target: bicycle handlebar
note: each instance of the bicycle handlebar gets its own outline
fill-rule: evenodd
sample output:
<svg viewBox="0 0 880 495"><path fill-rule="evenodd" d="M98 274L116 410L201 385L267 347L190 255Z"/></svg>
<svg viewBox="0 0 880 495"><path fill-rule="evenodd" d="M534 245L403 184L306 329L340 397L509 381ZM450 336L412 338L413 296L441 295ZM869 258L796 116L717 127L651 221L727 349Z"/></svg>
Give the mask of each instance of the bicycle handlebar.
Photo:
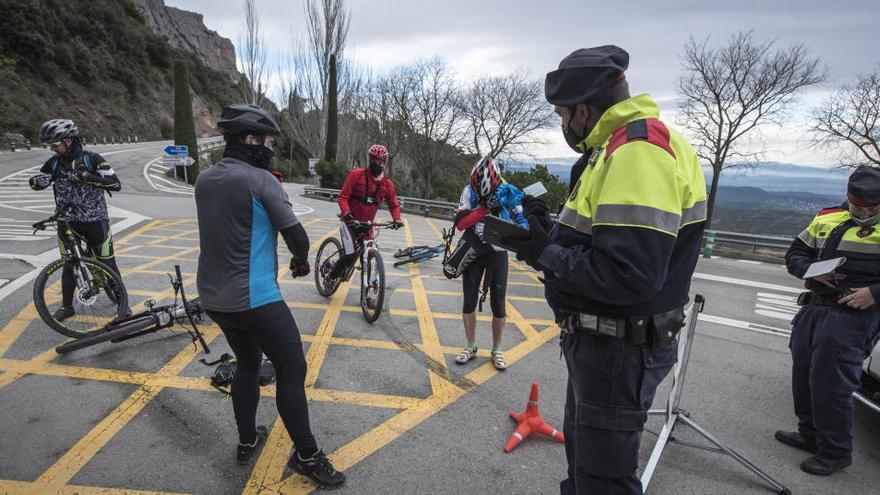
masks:
<svg viewBox="0 0 880 495"><path fill-rule="evenodd" d="M69 211L70 211L71 207L67 207L62 209L57 210L53 215L46 219L37 222L32 225L32 227L34 230L34 234L39 230L44 230L47 228L47 224L58 221L62 217L66 216Z"/></svg>
<svg viewBox="0 0 880 495"><path fill-rule="evenodd" d="M377 223L371 222L353 221L349 224L356 227L369 228L389 228L395 225L395 222L385 222Z"/></svg>

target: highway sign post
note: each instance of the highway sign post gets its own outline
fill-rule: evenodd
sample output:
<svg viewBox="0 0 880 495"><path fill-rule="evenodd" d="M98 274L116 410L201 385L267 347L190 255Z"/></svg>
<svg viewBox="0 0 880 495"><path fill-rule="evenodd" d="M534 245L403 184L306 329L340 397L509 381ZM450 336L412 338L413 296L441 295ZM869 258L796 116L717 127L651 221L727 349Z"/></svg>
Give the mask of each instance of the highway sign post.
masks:
<svg viewBox="0 0 880 495"><path fill-rule="evenodd" d="M167 167L175 166L175 177L179 179L180 177L180 168L183 168L183 177L185 182L188 183L188 175L187 168L195 162L189 155L188 145L170 145L164 148L163 164Z"/></svg>

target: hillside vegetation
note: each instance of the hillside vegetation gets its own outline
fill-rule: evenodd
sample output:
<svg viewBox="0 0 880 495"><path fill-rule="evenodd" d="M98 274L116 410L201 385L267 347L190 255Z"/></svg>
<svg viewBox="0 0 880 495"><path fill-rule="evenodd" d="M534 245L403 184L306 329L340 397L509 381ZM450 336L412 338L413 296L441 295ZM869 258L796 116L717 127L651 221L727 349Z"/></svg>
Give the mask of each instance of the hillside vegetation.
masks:
<svg viewBox="0 0 880 495"><path fill-rule="evenodd" d="M87 138L136 135L141 139L171 138L173 124L173 67L175 59L181 59L188 67L195 103L205 113L217 115L223 104L237 99L235 88L226 76L208 68L192 55L173 48L160 36L152 32L134 6L126 0L0 0L0 85L0 132L17 132L35 140L41 123L50 118L63 117L74 118Z"/></svg>

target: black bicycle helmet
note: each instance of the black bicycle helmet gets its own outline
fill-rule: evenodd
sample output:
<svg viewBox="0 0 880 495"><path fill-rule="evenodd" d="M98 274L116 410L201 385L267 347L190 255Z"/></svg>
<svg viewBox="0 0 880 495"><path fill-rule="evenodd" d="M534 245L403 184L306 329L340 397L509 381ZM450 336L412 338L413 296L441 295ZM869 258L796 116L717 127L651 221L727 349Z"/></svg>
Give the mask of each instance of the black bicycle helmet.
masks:
<svg viewBox="0 0 880 495"><path fill-rule="evenodd" d="M46 122L41 126L40 133L40 140L45 143L56 142L66 138L75 137L79 135L77 125L72 120L66 119L54 119Z"/></svg>
<svg viewBox="0 0 880 495"><path fill-rule="evenodd" d="M217 126L226 134L235 136L247 133L259 135L279 135L281 131L277 123L270 113L260 107L247 104L233 104L224 106L220 120L217 122Z"/></svg>

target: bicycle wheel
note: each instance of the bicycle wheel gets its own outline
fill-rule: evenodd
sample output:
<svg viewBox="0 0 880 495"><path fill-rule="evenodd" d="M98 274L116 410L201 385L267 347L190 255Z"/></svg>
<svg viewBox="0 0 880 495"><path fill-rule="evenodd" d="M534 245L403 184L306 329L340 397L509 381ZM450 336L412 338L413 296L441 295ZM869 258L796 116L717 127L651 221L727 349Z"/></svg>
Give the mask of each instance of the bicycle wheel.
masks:
<svg viewBox="0 0 880 495"><path fill-rule="evenodd" d="M314 267L315 282L318 293L324 297L328 297L334 294L340 284L342 277L331 279L329 275L335 265L340 259L344 251L340 241L335 238L330 237L323 241L319 248L315 258Z"/></svg>
<svg viewBox="0 0 880 495"><path fill-rule="evenodd" d="M371 249L367 255L366 266L363 268L361 290L361 306L363 315L368 323L373 323L378 319L381 313L384 302L385 278L384 267L380 253L376 249Z"/></svg>
<svg viewBox="0 0 880 495"><path fill-rule="evenodd" d="M34 284L33 297L36 310L43 321L52 329L68 337L81 338L102 332L109 323L117 318L129 313L127 294L119 275L101 262L90 259L82 259L76 264L72 258L62 258L51 263L40 272ZM65 271L71 273L75 282L72 305L74 314L60 320L54 316L63 306L62 280ZM107 296L111 293L114 297Z"/></svg>
<svg viewBox="0 0 880 495"><path fill-rule="evenodd" d="M63 354L94 345L126 336L146 329L153 326L156 322L153 316L147 316L123 323L119 326L113 326L107 331L102 330L85 337L79 338L56 347L55 351L59 354Z"/></svg>

